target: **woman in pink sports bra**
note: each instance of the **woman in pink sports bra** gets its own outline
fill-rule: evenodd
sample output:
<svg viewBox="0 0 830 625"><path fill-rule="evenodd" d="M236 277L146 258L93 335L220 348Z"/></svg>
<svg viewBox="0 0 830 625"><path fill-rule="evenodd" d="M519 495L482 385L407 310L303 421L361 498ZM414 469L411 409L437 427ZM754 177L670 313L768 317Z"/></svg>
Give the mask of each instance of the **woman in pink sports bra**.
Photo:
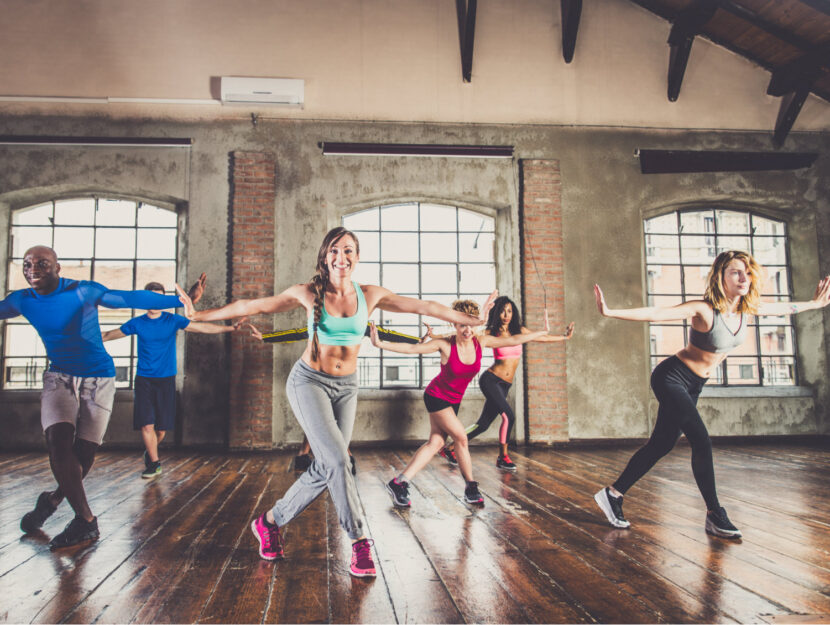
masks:
<svg viewBox="0 0 830 625"><path fill-rule="evenodd" d="M497 467L506 471L515 471L516 467L508 455L508 443L515 421L513 410L507 401L507 395L510 389L524 349L520 344L500 348L494 347L493 352L495 363L479 377L479 385L486 401L478 421L465 429L468 441L485 432L491 425L498 414L502 419L499 432L500 452L496 462ZM530 330L523 326L519 309L508 296L500 296L495 301L489 314L485 334L495 337L507 337L530 334ZM556 342L568 340L573 335L574 323L568 325L564 334L560 335L547 334L533 341L537 342ZM453 443L439 452L452 464L456 460Z"/></svg>
<svg viewBox="0 0 830 625"><path fill-rule="evenodd" d="M424 393L424 401L430 417L430 435L428 441L418 449L404 471L386 485L393 498L394 505L398 507L409 507L411 503L408 495L409 481L443 448L445 436L450 435L455 440L458 451L458 463L466 484L464 499L466 503L483 505L483 499L473 478L471 461L464 428L457 416L460 403L469 383L480 370L482 349L487 347L500 348L517 345L542 338L548 334L546 330L501 337L486 334L477 339L472 325L454 324L456 335L446 338L437 338L425 343L414 344L392 343L380 340L376 329L372 326L372 342L376 347L400 353L417 354L441 352L441 371L430 383ZM458 300L451 306L454 310L474 316L479 316L479 306L471 300Z"/></svg>

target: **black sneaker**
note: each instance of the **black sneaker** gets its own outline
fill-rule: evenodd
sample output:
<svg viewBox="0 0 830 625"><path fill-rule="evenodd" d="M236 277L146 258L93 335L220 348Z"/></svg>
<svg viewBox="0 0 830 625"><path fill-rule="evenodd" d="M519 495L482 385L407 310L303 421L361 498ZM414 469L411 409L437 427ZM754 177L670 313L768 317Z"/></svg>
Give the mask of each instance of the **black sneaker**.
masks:
<svg viewBox="0 0 830 625"><path fill-rule="evenodd" d="M484 500L478 488L478 482L472 481L467 483L464 495L464 501L469 504L479 505L483 506Z"/></svg>
<svg viewBox="0 0 830 625"><path fill-rule="evenodd" d="M87 521L81 517L75 516L67 525L63 531L52 539L49 544L51 550L68 547L87 541L96 539L100 536L97 523L97 517L94 517L92 521Z"/></svg>
<svg viewBox="0 0 830 625"><path fill-rule="evenodd" d="M150 479L162 475L162 470L160 461L153 462L151 461L149 465L148 464L145 469L141 474L142 479Z"/></svg>
<svg viewBox="0 0 830 625"><path fill-rule="evenodd" d="M630 527L630 523L625 519L622 509L623 498L611 495L610 490L606 487L601 490L594 495L594 499L605 515L611 525L618 528L626 528Z"/></svg>
<svg viewBox="0 0 830 625"><path fill-rule="evenodd" d="M394 478L386 484L386 490L392 495L394 507L411 507L411 502L408 493L409 483L405 481L399 482L397 478Z"/></svg>
<svg viewBox="0 0 830 625"><path fill-rule="evenodd" d="M514 472L517 470L516 465L512 461L508 455L501 456L501 455L497 458L496 467L502 470Z"/></svg>
<svg viewBox="0 0 830 625"><path fill-rule="evenodd" d="M440 450L439 455L447 460L448 463L454 466L458 466L458 462L454 450L448 448L448 447L444 447Z"/></svg>
<svg viewBox="0 0 830 625"><path fill-rule="evenodd" d="M713 511L708 511L705 522L705 529L706 533L720 537L731 538L739 538L743 535L730 521L724 508L720 507Z"/></svg>
<svg viewBox="0 0 830 625"><path fill-rule="evenodd" d="M354 456L350 454L351 469L352 475L356 475L356 461Z"/></svg>
<svg viewBox="0 0 830 625"><path fill-rule="evenodd" d="M40 529L45 521L56 511L57 507L52 505L49 492L42 492L38 497L34 510L27 513L22 517L20 525L22 531L27 534L33 533Z"/></svg>
<svg viewBox="0 0 830 625"><path fill-rule="evenodd" d="M295 456L294 461L294 470L300 472L306 471L310 467L312 460L311 456L308 454L300 454Z"/></svg>

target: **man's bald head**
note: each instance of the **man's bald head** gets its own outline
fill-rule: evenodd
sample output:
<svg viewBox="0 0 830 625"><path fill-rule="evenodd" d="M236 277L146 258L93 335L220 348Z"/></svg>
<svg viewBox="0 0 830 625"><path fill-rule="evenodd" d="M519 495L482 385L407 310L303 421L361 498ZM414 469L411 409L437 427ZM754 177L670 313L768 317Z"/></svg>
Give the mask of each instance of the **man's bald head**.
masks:
<svg viewBox="0 0 830 625"><path fill-rule="evenodd" d="M46 254L51 256L52 260L57 263L58 259L56 252L50 247L41 245L37 245L28 249L24 254L24 258L31 254L35 253L39 255Z"/></svg>

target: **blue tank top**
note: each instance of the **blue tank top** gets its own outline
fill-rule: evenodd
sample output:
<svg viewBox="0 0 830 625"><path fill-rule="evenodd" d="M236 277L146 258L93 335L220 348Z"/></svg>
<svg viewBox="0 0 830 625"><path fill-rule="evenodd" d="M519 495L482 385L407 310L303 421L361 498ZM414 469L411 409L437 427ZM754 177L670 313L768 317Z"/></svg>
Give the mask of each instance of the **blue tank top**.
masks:
<svg viewBox="0 0 830 625"><path fill-rule="evenodd" d="M745 315L741 312L741 322L738 330L734 333L727 327L720 313L717 309L713 309L714 316L712 327L708 332L700 332L691 327L689 337L689 342L693 345L704 351L712 353L722 353L730 351L743 343L746 337L747 330L745 322Z"/></svg>
<svg viewBox="0 0 830 625"><path fill-rule="evenodd" d="M329 345L353 345L360 344L365 334L368 320L368 311L365 298L359 285L353 281L352 283L356 292L358 304L356 313L349 317L333 317L328 314L325 307L325 300L323 300L320 321L317 327L318 340L320 344ZM307 328L309 336L313 336L314 328L314 316L312 312L307 321Z"/></svg>

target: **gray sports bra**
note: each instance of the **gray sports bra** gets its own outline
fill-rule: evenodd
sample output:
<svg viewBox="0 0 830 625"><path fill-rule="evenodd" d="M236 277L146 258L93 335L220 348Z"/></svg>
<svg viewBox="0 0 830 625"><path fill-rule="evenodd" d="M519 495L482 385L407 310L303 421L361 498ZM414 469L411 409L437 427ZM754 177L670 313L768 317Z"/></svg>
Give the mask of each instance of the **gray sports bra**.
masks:
<svg viewBox="0 0 830 625"><path fill-rule="evenodd" d="M693 345L704 351L714 353L722 353L727 352L741 345L745 341L747 329L745 322L745 315L741 312L741 322L738 330L735 334L727 327L720 313L717 309L713 309L714 317L712 327L708 332L701 332L690 327L689 342Z"/></svg>

